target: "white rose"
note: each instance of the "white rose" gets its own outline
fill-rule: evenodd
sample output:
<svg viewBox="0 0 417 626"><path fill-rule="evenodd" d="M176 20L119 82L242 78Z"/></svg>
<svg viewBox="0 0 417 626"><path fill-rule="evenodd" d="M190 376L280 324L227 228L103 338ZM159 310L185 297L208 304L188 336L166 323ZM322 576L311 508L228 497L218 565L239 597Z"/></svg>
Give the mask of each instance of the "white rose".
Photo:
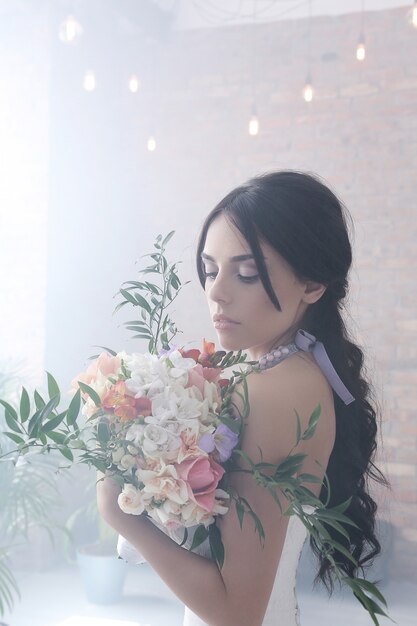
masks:
<svg viewBox="0 0 417 626"><path fill-rule="evenodd" d="M128 470L136 464L136 462L135 457L130 454L126 454L121 458L118 468Z"/></svg>
<svg viewBox="0 0 417 626"><path fill-rule="evenodd" d="M160 445L166 442L168 437L166 430L160 426L153 424L147 424L144 430L144 439L143 444L145 448L148 443L156 445Z"/></svg>
<svg viewBox="0 0 417 626"><path fill-rule="evenodd" d="M134 424L130 426L126 432L125 437L127 440L132 441L135 446L140 446L142 441L145 426L141 424Z"/></svg>
<svg viewBox="0 0 417 626"><path fill-rule="evenodd" d="M125 484L122 491L118 497L118 504L122 511L129 514L140 515L144 510L144 503L141 491L140 492L137 488L130 484Z"/></svg>

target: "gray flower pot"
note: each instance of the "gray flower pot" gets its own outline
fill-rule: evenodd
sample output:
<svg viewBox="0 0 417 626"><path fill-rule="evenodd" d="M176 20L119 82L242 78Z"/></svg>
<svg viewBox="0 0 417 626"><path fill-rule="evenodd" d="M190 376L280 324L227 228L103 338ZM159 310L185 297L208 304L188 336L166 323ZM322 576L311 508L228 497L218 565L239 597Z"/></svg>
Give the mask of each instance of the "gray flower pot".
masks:
<svg viewBox="0 0 417 626"><path fill-rule="evenodd" d="M119 559L115 550L111 552L100 544L93 544L81 547L77 551L77 562L79 567L81 578L88 601L98 605L119 603L122 598L123 587L127 571L128 565L123 560Z"/></svg>

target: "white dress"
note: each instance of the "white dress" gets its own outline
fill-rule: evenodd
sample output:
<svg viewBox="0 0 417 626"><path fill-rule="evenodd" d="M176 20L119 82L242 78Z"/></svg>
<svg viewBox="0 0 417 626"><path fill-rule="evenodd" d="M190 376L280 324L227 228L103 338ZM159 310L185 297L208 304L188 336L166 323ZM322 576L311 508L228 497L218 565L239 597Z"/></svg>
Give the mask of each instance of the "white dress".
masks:
<svg viewBox="0 0 417 626"><path fill-rule="evenodd" d="M262 626L300 626L300 620L295 587L297 569L303 546L308 534L306 529L297 516L293 515L289 519L283 549ZM117 549L120 557L129 562L137 565L146 562L137 550L120 535ZM183 626L208 626L200 618L187 607L185 607ZM207 539L193 551L207 558L211 558L211 554L208 539ZM193 527L188 529L188 538L183 548L190 547L193 535ZM314 508L306 504L302 509L307 513L313 512ZM179 544L182 540L183 532L179 532L177 537L173 537Z"/></svg>

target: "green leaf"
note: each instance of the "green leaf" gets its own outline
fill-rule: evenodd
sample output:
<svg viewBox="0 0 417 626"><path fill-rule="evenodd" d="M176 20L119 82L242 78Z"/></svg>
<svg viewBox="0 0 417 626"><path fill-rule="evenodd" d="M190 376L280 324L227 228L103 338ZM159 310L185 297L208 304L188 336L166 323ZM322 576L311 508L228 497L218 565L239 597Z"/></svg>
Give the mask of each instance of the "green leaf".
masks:
<svg viewBox="0 0 417 626"><path fill-rule="evenodd" d="M239 434L241 426L240 422L239 420L235 420L225 415L220 414L219 417L220 421L226 425L231 431L237 434Z"/></svg>
<svg viewBox="0 0 417 626"><path fill-rule="evenodd" d="M20 402L20 418L22 423L23 423L29 418L30 412L30 401L29 396L27 390L23 386Z"/></svg>
<svg viewBox="0 0 417 626"><path fill-rule="evenodd" d="M199 525L195 531L191 545L189 549L191 551L193 550L205 541L209 534L209 532L207 528L203 525Z"/></svg>
<svg viewBox="0 0 417 626"><path fill-rule="evenodd" d="M0 399L0 404L2 404L5 409L9 412L13 419L17 421L18 420L18 416L16 411L9 403L5 401Z"/></svg>
<svg viewBox="0 0 417 626"><path fill-rule="evenodd" d="M375 584L371 582L361 578L356 578L353 580L347 577L342 577L342 582L344 582L353 588L357 585L364 589L374 596L381 602L387 607L387 602L383 595L378 589Z"/></svg>
<svg viewBox="0 0 417 626"><path fill-rule="evenodd" d="M40 410L37 411L37 412L33 414L29 421L28 428L28 435L31 437L36 438L37 436L37 428L40 414Z"/></svg>
<svg viewBox="0 0 417 626"><path fill-rule="evenodd" d="M48 391L49 397L51 400L54 396L58 396L60 399L60 390L56 381L54 377L49 372L45 372L47 373L48 387ZM59 404L59 399L57 404Z"/></svg>
<svg viewBox="0 0 417 626"><path fill-rule="evenodd" d="M162 249L163 247L164 249L173 236L175 232L175 230L171 231L170 231L166 237L163 240L161 246L162 244Z"/></svg>
<svg viewBox="0 0 417 626"><path fill-rule="evenodd" d="M128 291L124 289L120 289L120 293L124 296L126 300L135 306L137 305L137 303L133 295L130 294L129 291Z"/></svg>
<svg viewBox="0 0 417 626"><path fill-rule="evenodd" d="M313 411L310 417L307 429L303 432L302 440L308 440L314 435L317 424L321 411L321 405L319 404Z"/></svg>
<svg viewBox="0 0 417 626"><path fill-rule="evenodd" d="M58 394L52 397L48 402L41 410L39 414L39 421L41 422L51 414L60 402L60 395L58 392Z"/></svg>
<svg viewBox="0 0 417 626"><path fill-rule="evenodd" d="M233 454L238 454L236 455L240 456L250 465L252 469L256 466L255 465L251 458L242 450L238 448L236 448L233 450Z"/></svg>
<svg viewBox="0 0 417 626"><path fill-rule="evenodd" d="M110 433L107 425L104 421L100 421L97 428L97 437L102 447L105 448L108 441L109 441L110 437Z"/></svg>
<svg viewBox="0 0 417 626"><path fill-rule="evenodd" d="M158 286L148 282L147 280L145 283L148 290L157 295L162 295L162 291L161 290Z"/></svg>
<svg viewBox="0 0 417 626"><path fill-rule="evenodd" d="M328 519L334 519L344 523L358 528L357 524L352 520L339 511L332 509L323 508L316 512L316 515L325 521Z"/></svg>
<svg viewBox="0 0 417 626"><path fill-rule="evenodd" d="M350 497L345 501L336 506L332 507L332 510L336 510L342 512L343 512L348 509L351 503L352 497Z"/></svg>
<svg viewBox="0 0 417 626"><path fill-rule="evenodd" d="M135 294L135 298L137 302L137 304L149 314L151 313L151 308L147 301L144 297L139 294Z"/></svg>
<svg viewBox="0 0 417 626"><path fill-rule="evenodd" d="M113 312L113 316L119 309L128 304L128 302L126 301L122 301L124 302L119 303L115 308Z"/></svg>
<svg viewBox="0 0 417 626"><path fill-rule="evenodd" d="M39 411L41 409L45 406L45 402L44 400L37 390L35 390L34 395L34 396L36 407Z"/></svg>
<svg viewBox="0 0 417 626"><path fill-rule="evenodd" d="M146 285L144 283L137 281L126 281L122 284L125 285L130 285L132 286L126 289L129 290L135 288L141 289L143 290Z"/></svg>
<svg viewBox="0 0 417 626"><path fill-rule="evenodd" d="M73 426L77 419L80 410L81 396L81 391L79 388L71 400L70 404L67 411L66 420L68 426Z"/></svg>
<svg viewBox="0 0 417 626"><path fill-rule="evenodd" d="M13 433L3 432L3 434L13 441L15 443L19 445L22 444L24 444L24 439L21 437Z"/></svg>
<svg viewBox="0 0 417 626"><path fill-rule="evenodd" d="M89 461L94 467L103 473L105 473L107 469L107 464L102 460L94 458L90 458Z"/></svg>
<svg viewBox="0 0 417 626"><path fill-rule="evenodd" d="M46 434L48 438L49 438L56 443L62 445L66 440L66 435L62 433L51 431L53 432L47 432Z"/></svg>
<svg viewBox="0 0 417 626"><path fill-rule="evenodd" d="M291 455L287 456L277 467L275 474L275 476L280 476L284 474L292 475L300 470L300 469L307 454L301 453Z"/></svg>
<svg viewBox="0 0 417 626"><path fill-rule="evenodd" d="M375 616L375 614L384 615L382 616L388 617L388 616L376 602L371 598L365 594L363 592L360 588L352 588L355 596L366 610L368 611L375 625L379 626L379 622Z"/></svg>
<svg viewBox="0 0 417 626"><path fill-rule="evenodd" d="M235 505L238 518L241 530L242 530L243 521L244 513L244 508L240 501L241 500L237 500Z"/></svg>
<svg viewBox="0 0 417 626"><path fill-rule="evenodd" d="M41 432L40 432L38 436L39 436L40 441L45 445L47 444L47 439L45 434Z"/></svg>
<svg viewBox="0 0 417 626"><path fill-rule="evenodd" d="M261 522L259 518L252 508L250 508L249 513L254 521L256 530L258 533L261 543L263 543L265 539L265 535L263 527Z"/></svg>
<svg viewBox="0 0 417 626"><path fill-rule="evenodd" d="M348 532L346 530L340 523L335 520L326 520L326 524L331 526L335 529L341 534L349 541L350 541L350 537Z"/></svg>
<svg viewBox="0 0 417 626"><path fill-rule="evenodd" d="M73 462L74 458L72 451L68 448L64 446L58 446L58 448L62 455L67 459Z"/></svg>
<svg viewBox="0 0 417 626"><path fill-rule="evenodd" d="M223 565L224 561L224 547L221 538L220 531L214 523L209 526L209 541L211 552L219 567L221 569Z"/></svg>
<svg viewBox="0 0 417 626"><path fill-rule="evenodd" d="M115 356L118 354L113 350L112 350L109 348L102 346L95 345L92 347L98 347L103 349L113 356Z"/></svg>
<svg viewBox="0 0 417 626"><path fill-rule="evenodd" d="M171 283L174 289L178 290L178 289L180 286L180 282L178 278L174 273L171 277Z"/></svg>
<svg viewBox="0 0 417 626"><path fill-rule="evenodd" d="M140 324L139 322L136 324L125 324L127 330L132 330L136 333L149 333L148 327L144 325L146 324Z"/></svg>
<svg viewBox="0 0 417 626"><path fill-rule="evenodd" d="M358 565L357 561L355 559L351 553L342 545L338 542L332 542L332 544L335 548L335 549L343 554L357 567Z"/></svg>
<svg viewBox="0 0 417 626"><path fill-rule="evenodd" d="M95 390L93 389L88 385L80 381L77 381L81 390L88 394L98 408L101 404L101 401L99 396Z"/></svg>
<svg viewBox="0 0 417 626"><path fill-rule="evenodd" d="M66 415L67 411L64 411L51 419L44 424L42 428L42 433L47 433L54 430L64 419Z"/></svg>
<svg viewBox="0 0 417 626"><path fill-rule="evenodd" d="M6 423L11 430L19 434L23 432L21 428L19 427L18 423L11 413L6 409L5 414Z"/></svg>
<svg viewBox="0 0 417 626"><path fill-rule="evenodd" d="M180 545L181 548L186 542L188 537L188 531L187 527L184 527L184 535L183 539L179 545Z"/></svg>
<svg viewBox="0 0 417 626"><path fill-rule="evenodd" d="M297 477L300 481L301 482L306 482L310 483L321 484L322 480L318 477L314 475L307 473L302 473L297 476Z"/></svg>
<svg viewBox="0 0 417 626"><path fill-rule="evenodd" d="M301 422L300 417L297 411L295 410L296 415L297 419L296 432L296 445L298 444L301 438Z"/></svg>

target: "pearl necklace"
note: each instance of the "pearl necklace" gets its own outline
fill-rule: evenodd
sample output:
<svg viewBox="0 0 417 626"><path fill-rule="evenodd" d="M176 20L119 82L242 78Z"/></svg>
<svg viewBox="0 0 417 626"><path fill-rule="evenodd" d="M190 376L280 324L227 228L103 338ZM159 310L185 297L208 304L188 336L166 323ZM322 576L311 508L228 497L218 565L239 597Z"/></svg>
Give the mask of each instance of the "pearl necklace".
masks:
<svg viewBox="0 0 417 626"><path fill-rule="evenodd" d="M281 346L262 356L255 364L252 362L250 371L260 371L272 367L292 354L301 350L312 353L315 360L324 375L333 389L347 406L356 399L351 394L342 381L334 368L328 356L323 343L317 340L315 336L300 328L296 334L294 341L286 346Z"/></svg>
<svg viewBox="0 0 417 626"><path fill-rule="evenodd" d="M277 348L263 355L258 361L258 367L262 370L267 369L274 366L289 356L300 350L301 349L293 342L285 346L281 345Z"/></svg>

